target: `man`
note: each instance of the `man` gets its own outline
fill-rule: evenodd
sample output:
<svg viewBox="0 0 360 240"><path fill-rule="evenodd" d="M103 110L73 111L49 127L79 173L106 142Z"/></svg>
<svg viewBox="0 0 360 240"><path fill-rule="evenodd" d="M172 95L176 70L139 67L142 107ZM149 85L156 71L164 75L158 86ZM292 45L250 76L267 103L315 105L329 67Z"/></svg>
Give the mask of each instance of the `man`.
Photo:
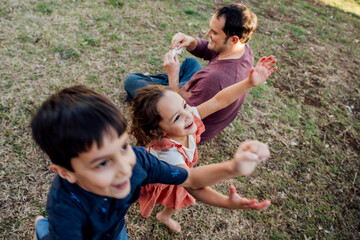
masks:
<svg viewBox="0 0 360 240"><path fill-rule="evenodd" d="M182 33L178 33L173 36L171 44L171 49L180 49L185 47L194 56L209 60L209 64L203 69L198 61L194 58L186 59L180 67L180 64L177 55L173 56L171 51L165 54L163 67L166 74L154 75L132 74L125 79L124 86L127 93L127 98L130 103L135 96L139 88L152 84L157 84L168 85L175 90L179 89L184 96L188 96L187 103L191 106L197 106L213 97L216 93L229 86L245 79L248 75L251 68L253 67L254 59L252 51L250 47L247 43L255 32L257 25L257 16L242 4L230 4L216 10L210 21L210 27L206 35L210 41L190 36ZM206 130L201 137L201 142L207 141L214 137L233 121L245 99L245 94L231 105L203 119Z"/></svg>

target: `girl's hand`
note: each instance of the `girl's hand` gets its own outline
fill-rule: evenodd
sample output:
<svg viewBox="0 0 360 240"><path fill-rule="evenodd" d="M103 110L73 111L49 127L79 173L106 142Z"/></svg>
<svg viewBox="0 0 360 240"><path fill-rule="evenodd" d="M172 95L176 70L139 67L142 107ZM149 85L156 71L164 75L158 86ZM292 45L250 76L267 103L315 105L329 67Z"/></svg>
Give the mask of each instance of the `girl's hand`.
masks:
<svg viewBox="0 0 360 240"><path fill-rule="evenodd" d="M266 81L266 80L270 75L272 73L278 68L275 67L271 69L272 65L277 61L273 56L269 56L267 57L262 57L258 62L255 67L251 69L249 75L248 80L249 78L249 83L254 87L258 86Z"/></svg>
<svg viewBox="0 0 360 240"><path fill-rule="evenodd" d="M234 159L233 158L234 169L239 175L246 176L250 175L255 169L258 163L262 161L266 161L269 158L270 154L268 147L266 144L256 141L249 141L242 143L235 154Z"/></svg>
<svg viewBox="0 0 360 240"><path fill-rule="evenodd" d="M271 203L269 200L266 200L260 203L259 203L257 199L248 199L240 197L236 192L236 190L235 186L231 185L230 188L229 196L228 201L228 208L231 209L253 209L259 211L266 209Z"/></svg>

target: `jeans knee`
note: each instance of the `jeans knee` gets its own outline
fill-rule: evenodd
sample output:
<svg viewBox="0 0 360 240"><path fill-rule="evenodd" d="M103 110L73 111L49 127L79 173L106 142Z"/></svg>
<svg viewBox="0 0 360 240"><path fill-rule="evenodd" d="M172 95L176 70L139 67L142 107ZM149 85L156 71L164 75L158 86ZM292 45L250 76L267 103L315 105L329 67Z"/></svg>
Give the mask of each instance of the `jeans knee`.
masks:
<svg viewBox="0 0 360 240"><path fill-rule="evenodd" d="M124 89L127 91L131 89L138 79L137 74L131 74L125 78L124 83Z"/></svg>

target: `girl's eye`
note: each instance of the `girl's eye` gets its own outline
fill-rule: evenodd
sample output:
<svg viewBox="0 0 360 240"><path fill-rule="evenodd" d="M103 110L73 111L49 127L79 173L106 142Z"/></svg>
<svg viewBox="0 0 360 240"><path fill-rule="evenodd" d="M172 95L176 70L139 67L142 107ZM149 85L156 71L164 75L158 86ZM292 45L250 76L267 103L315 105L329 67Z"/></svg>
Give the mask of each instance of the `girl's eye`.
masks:
<svg viewBox="0 0 360 240"><path fill-rule="evenodd" d="M187 107L187 104L184 104L184 109L188 108Z"/></svg>
<svg viewBox="0 0 360 240"><path fill-rule="evenodd" d="M127 149L129 144L127 143L123 145L120 150L122 151L120 152L125 152Z"/></svg>
<svg viewBox="0 0 360 240"><path fill-rule="evenodd" d="M177 120L179 120L180 116L181 115L177 115L174 120L175 123Z"/></svg>
<svg viewBox="0 0 360 240"><path fill-rule="evenodd" d="M107 164L108 166L109 161L107 160L103 160L103 161L99 163L96 167L97 168L102 168L106 166Z"/></svg>

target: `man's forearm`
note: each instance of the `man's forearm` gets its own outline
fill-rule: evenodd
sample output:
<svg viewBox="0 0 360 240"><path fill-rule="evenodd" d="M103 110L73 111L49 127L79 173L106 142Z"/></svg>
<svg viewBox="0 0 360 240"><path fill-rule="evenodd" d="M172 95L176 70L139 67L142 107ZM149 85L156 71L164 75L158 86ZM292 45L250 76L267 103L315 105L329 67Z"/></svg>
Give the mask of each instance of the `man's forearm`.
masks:
<svg viewBox="0 0 360 240"><path fill-rule="evenodd" d="M180 90L179 81L179 76L168 76L169 86L171 89L177 92Z"/></svg>
<svg viewBox="0 0 360 240"><path fill-rule="evenodd" d="M195 37L191 36L188 36L192 38L191 42L186 48L187 51L190 52L192 51L197 47L198 43L197 39Z"/></svg>

